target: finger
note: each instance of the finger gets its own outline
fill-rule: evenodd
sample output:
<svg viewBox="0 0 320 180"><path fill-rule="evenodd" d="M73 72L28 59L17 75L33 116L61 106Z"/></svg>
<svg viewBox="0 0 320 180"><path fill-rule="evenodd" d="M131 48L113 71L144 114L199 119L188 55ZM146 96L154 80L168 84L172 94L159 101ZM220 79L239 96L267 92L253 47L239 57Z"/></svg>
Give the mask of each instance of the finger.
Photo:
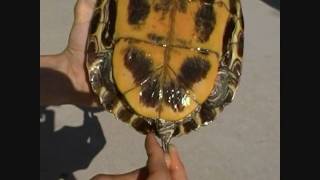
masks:
<svg viewBox="0 0 320 180"><path fill-rule="evenodd" d="M144 168L137 169L128 173L116 175L104 174L100 174L95 176L90 180L142 180L146 179L148 175L147 169L146 167L142 167Z"/></svg>
<svg viewBox="0 0 320 180"><path fill-rule="evenodd" d="M143 168L138 169L128 173L116 177L115 180L132 180L130 179L135 180L143 180L147 178L148 176L148 172L147 167L143 167Z"/></svg>
<svg viewBox="0 0 320 180"><path fill-rule="evenodd" d="M165 160L167 168L169 169L171 165L170 166L171 163L171 159L169 154L167 153L165 153Z"/></svg>
<svg viewBox="0 0 320 180"><path fill-rule="evenodd" d="M73 55L82 53L81 54L82 57L86 44L89 27L91 19L93 14L96 1L97 0L78 0L75 6L74 13L74 21L69 35L68 46L67 50L71 52Z"/></svg>
<svg viewBox="0 0 320 180"><path fill-rule="evenodd" d="M145 144L146 150L148 156L148 160L147 165L150 176L152 174L158 174L165 178L169 175L169 171L167 167L165 159L165 155L161 147L157 141L153 133L149 133L146 138Z"/></svg>
<svg viewBox="0 0 320 180"><path fill-rule="evenodd" d="M169 148L169 155L171 159L170 166L170 170L172 179L175 180L185 180L187 179L187 175L185 169L178 152L174 145L170 145Z"/></svg>
<svg viewBox="0 0 320 180"><path fill-rule="evenodd" d="M78 23L89 22L92 16L95 6L97 0L78 0L75 6L74 11L74 15L75 23Z"/></svg>
<svg viewBox="0 0 320 180"><path fill-rule="evenodd" d="M110 180L113 178L111 176L103 174L98 174L96 175L89 180Z"/></svg>

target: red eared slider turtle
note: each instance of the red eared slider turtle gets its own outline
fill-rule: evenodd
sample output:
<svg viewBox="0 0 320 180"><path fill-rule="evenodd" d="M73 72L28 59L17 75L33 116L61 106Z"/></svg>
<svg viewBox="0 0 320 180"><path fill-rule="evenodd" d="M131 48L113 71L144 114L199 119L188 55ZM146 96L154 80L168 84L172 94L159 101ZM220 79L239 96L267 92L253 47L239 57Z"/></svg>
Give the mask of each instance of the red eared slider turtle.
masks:
<svg viewBox="0 0 320 180"><path fill-rule="evenodd" d="M222 111L224 107L232 101L239 82L243 52L244 33L244 25L240 0L98 0L92 20L87 43L87 59L86 63L93 92L99 96L101 104L118 119L129 124L138 131L145 134L149 131L154 131L161 138L165 151L171 138L187 133L213 121L218 113Z"/></svg>

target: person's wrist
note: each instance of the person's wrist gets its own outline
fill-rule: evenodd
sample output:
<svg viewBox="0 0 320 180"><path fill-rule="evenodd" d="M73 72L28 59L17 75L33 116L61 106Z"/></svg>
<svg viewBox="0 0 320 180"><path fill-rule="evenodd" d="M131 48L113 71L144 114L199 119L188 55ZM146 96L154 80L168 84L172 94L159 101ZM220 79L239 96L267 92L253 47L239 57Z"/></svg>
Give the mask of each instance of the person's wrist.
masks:
<svg viewBox="0 0 320 180"><path fill-rule="evenodd" d="M68 64L68 63L64 58L64 57L61 52L60 54L44 55L40 55L40 104L43 105L57 105L64 104L68 102L70 102L69 98L69 91L70 91L65 84L62 88L57 86L64 83L68 82L69 78L67 74Z"/></svg>
<svg viewBox="0 0 320 180"><path fill-rule="evenodd" d="M60 57L62 61L66 62L65 66L64 64L64 69L65 73L70 79L75 90L79 91L80 92L89 93L89 84L88 84L84 68L84 64L83 64L79 62L79 58L84 58L82 57L77 57L77 54L69 50L66 50L62 53L61 53Z"/></svg>
<svg viewBox="0 0 320 180"><path fill-rule="evenodd" d="M71 101L72 102L76 102L78 99L79 101L78 105L92 107L96 107L100 108L102 107L97 98L92 91L90 85L88 81L84 63L81 63L80 59L82 59L85 57L81 53L70 48L67 48L61 55L61 59L63 59L68 63L66 67L66 73L72 83L73 87L79 94L73 97L70 97Z"/></svg>

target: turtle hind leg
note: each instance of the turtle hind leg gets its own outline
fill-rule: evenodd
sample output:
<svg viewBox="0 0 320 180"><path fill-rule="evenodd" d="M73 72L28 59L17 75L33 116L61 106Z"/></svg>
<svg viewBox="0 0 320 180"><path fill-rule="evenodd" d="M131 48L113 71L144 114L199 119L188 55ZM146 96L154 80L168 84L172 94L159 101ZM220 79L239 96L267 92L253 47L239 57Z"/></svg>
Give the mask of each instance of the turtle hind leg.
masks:
<svg viewBox="0 0 320 180"><path fill-rule="evenodd" d="M171 140L175 133L177 128L178 128L176 123L168 121L163 120L161 119L157 119L156 121L155 119L156 132L155 130L156 135L160 138L162 146L164 152L168 152L169 145Z"/></svg>

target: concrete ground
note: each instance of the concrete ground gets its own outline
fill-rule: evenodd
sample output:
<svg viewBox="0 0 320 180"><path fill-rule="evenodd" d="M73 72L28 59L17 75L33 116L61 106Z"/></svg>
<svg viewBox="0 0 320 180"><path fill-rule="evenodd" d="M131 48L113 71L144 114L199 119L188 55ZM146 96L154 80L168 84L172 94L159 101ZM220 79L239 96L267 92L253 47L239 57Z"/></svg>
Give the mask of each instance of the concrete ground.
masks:
<svg viewBox="0 0 320 180"><path fill-rule="evenodd" d="M242 77L240 87L234 102L226 108L216 121L216 125L202 128L197 132L173 140L174 144L178 147L190 179L201 180L213 179L218 180L280 180L280 11L259 0L242 0L245 23L245 52ZM144 148L144 137L125 124L114 119L112 115L106 112L95 113L97 118L89 112L70 105L40 108L40 179L74 179L85 180L98 173L122 173L143 166L146 160L146 156ZM41 30L40 39L41 54L50 54L59 52L65 47L72 21L74 0L41 0L40 17Z"/></svg>

